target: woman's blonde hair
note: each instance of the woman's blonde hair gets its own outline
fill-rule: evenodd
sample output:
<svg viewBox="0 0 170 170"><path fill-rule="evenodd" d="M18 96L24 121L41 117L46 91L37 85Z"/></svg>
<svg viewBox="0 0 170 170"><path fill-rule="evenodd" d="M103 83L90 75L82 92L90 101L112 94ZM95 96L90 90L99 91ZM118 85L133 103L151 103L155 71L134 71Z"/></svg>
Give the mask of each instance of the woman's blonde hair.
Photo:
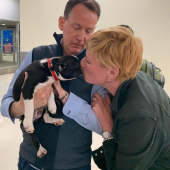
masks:
<svg viewBox="0 0 170 170"><path fill-rule="evenodd" d="M142 62L143 45L141 39L137 37L134 36L132 32L128 29L123 27L118 26L116 27L111 27L106 29L102 29L94 33L89 39L86 46L86 49L91 52L94 53L95 57L99 62L101 65L107 68L111 68L118 67L119 69L119 74L117 78L120 82L130 79L135 77L137 73L140 69Z"/></svg>

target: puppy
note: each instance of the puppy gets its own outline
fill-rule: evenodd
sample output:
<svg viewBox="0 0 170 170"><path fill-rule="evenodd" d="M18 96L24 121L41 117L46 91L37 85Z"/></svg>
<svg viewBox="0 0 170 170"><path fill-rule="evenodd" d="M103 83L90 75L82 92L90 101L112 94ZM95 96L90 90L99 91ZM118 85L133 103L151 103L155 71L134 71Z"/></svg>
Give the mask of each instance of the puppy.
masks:
<svg viewBox="0 0 170 170"><path fill-rule="evenodd" d="M37 156L41 157L47 153L46 149L43 148L39 142L39 141L33 132L34 132L33 120L34 120L42 115L36 117L34 114L34 93L41 88L47 85L48 84L52 83L56 80L61 80L63 81L70 80L74 79L79 76L82 75L82 71L80 66L80 62L76 56L70 56L66 55L68 56L54 57L50 59L43 59L39 61L36 61L31 64L24 69L20 74L16 80L13 89L13 97L15 101L19 101L20 99L20 94L22 91L23 101L24 99L25 111L24 116L21 116L22 123L24 127L24 128L30 135L35 146L38 151ZM55 104L54 96L54 93L52 92L48 100L48 111L53 114L55 114L57 110L56 102L59 106L62 102L58 102L57 99ZM63 119L52 118L49 116L47 111L43 114L43 118L44 122L48 123L52 123L56 125L61 125L65 122L64 121ZM28 78L27 78L24 83L25 73L26 71L28 74Z"/></svg>

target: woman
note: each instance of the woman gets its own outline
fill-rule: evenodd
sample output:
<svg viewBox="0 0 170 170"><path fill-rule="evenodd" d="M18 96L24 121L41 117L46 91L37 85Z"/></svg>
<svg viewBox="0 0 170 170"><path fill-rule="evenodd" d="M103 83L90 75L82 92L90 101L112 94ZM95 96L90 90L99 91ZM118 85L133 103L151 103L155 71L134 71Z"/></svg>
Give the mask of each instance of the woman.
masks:
<svg viewBox="0 0 170 170"><path fill-rule="evenodd" d="M87 82L94 85L94 89L100 92L104 89L96 85L100 85L109 91L110 95L106 95L106 101L97 93L94 94L92 98L92 108L84 101L77 103L74 94L67 95L62 101L65 105L63 110L64 114L74 119L81 125L83 121L88 124L92 124L89 129L92 131L95 126L102 129L102 135L104 139L103 146L107 170L132 170L136 169L141 170L152 169L157 170L166 169L170 169L170 130L169 126L170 122L170 101L168 96L162 88L157 83L144 73L139 72L142 62L143 46L141 40L133 35L131 31L126 28L120 27L111 27L111 28L100 30L93 34L88 41L86 48L87 48L86 57L80 62L84 72L84 77ZM66 91L60 87L59 82L54 84L60 93L59 96L61 99L65 95ZM68 111L66 108L67 103L71 104L73 109ZM82 118L83 112L88 114ZM79 102L81 99L77 99ZM74 112L77 114L72 114Z"/></svg>

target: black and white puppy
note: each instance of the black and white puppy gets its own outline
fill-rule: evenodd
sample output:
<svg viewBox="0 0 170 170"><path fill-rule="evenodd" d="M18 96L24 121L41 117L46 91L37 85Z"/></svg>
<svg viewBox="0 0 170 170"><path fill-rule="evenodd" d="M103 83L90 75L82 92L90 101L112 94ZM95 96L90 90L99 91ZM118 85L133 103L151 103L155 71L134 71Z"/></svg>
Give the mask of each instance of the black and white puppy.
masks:
<svg viewBox="0 0 170 170"><path fill-rule="evenodd" d="M43 59L39 61L36 61L31 64L24 69L20 74L16 80L13 89L13 97L15 101L19 101L20 99L20 94L22 91L23 101L24 99L25 111L24 116L21 117L23 122L24 129L31 135L32 140L38 151L37 156L41 157L48 152L39 144L39 141L34 134L34 130L33 121L35 116L34 115L34 102L33 104L34 97L34 93L41 88L47 85L48 84L52 83L57 79L65 81L74 79L79 76L82 75L82 71L80 65L79 59L75 56L70 56L66 55L68 56L54 57L50 59ZM53 114L55 114L57 109L57 107L54 98L54 93L52 92L48 100L48 111ZM47 112L43 115L44 122L55 124L60 124L60 125L64 123L64 119L50 118ZM25 73L26 71L28 74L28 78L27 78L24 83Z"/></svg>

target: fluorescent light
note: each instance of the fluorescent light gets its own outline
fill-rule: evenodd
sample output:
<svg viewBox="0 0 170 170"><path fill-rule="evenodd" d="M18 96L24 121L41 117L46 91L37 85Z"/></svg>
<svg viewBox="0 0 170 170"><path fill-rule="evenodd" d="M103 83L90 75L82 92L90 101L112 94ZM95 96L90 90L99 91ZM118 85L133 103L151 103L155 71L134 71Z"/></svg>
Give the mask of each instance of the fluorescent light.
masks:
<svg viewBox="0 0 170 170"><path fill-rule="evenodd" d="M0 24L3 25L7 25L5 24Z"/></svg>

